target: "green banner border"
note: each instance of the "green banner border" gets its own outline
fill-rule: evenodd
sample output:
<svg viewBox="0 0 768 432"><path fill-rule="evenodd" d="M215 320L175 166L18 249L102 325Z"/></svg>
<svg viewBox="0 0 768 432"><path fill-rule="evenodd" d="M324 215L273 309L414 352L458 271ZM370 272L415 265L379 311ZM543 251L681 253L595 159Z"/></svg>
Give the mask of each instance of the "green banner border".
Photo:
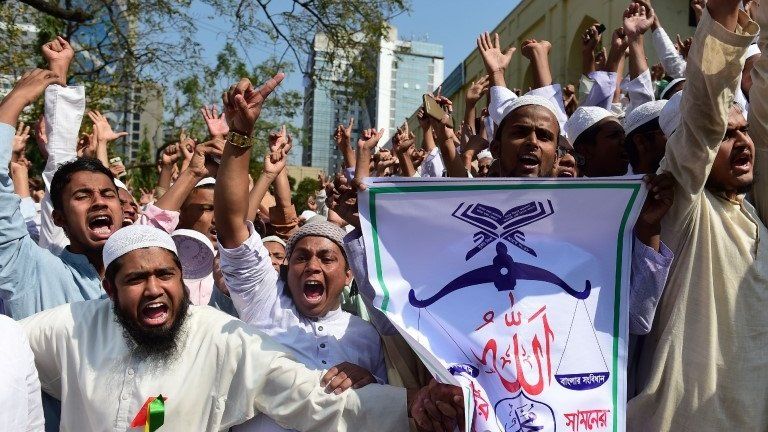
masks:
<svg viewBox="0 0 768 432"><path fill-rule="evenodd" d="M618 370L619 336L619 324L621 301L621 272L623 260L622 251L627 221L641 188L640 183L601 183L567 184L545 183L543 184L522 184L510 185L488 184L460 185L400 186L386 186L378 187L374 185L369 186L369 213L373 242L374 258L376 265L376 277L384 293L380 309L386 312L389 301L389 292L384 282L379 245L380 241L378 233L376 217L376 195L417 192L484 191L513 190L556 190L579 189L632 189L633 193L625 209L620 225L617 242L615 283L614 292L614 298L618 300L614 302L614 331L612 356L613 370ZM613 432L618 431L618 380L617 373L612 373L613 417Z"/></svg>

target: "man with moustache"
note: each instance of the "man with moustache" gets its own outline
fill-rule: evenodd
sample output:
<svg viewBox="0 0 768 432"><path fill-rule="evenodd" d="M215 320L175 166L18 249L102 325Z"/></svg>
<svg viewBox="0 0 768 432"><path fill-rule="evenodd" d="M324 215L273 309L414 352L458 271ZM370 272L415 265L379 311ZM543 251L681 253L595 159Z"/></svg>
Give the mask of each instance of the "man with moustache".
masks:
<svg viewBox="0 0 768 432"><path fill-rule="evenodd" d="M461 398L448 386L437 388L434 384L417 392L406 393L405 389L373 384L337 395L326 393L320 383L323 371L310 371L292 359L281 345L244 323L212 308L190 305L189 295L183 284L181 267L173 240L167 233L151 226L135 225L120 230L111 236L103 248L103 261L106 267L103 285L110 298L63 305L40 313L21 321L33 351L43 390L62 401L61 426L63 430L126 430L147 399L162 396L165 401L164 425L171 430L223 430L246 421L261 412L269 416L282 426L300 431L407 431L408 409L420 410L426 395L460 406Z"/></svg>
<svg viewBox="0 0 768 432"><path fill-rule="evenodd" d="M768 382L768 335L766 331L768 302L768 252L766 248L768 207L765 184L752 188L753 205L744 199L754 180L767 175L766 156L768 105L763 96L768 96L768 60L757 60L752 76L750 116L756 142L750 138L741 107L733 103L740 81L745 53L760 28L739 7L741 0L708 0L686 62L687 83L680 106L682 123L669 138L661 168L672 173L677 181L673 206L663 221L662 237L676 255L653 328L642 349L639 367L640 394L628 402L627 428L631 430L764 430L768 419L768 400L764 397ZM768 29L768 8L764 5L757 9L756 20ZM760 30L760 46L765 50L768 34Z"/></svg>

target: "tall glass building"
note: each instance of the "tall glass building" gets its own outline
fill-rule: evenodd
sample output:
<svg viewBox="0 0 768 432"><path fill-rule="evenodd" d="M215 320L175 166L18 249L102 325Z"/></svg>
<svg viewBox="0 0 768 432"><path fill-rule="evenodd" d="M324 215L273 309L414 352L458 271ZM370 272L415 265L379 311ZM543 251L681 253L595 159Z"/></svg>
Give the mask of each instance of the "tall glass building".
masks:
<svg viewBox="0 0 768 432"><path fill-rule="evenodd" d="M350 116L355 118L355 126L352 137L354 144L361 130L368 128L385 129L385 135L380 143L386 143L399 125L416 110L421 103L423 94L434 90L443 79L443 46L424 42L398 40L396 29L391 28L388 36L379 46L376 87L365 100L353 100L349 92L331 77L313 73L305 82L304 117L305 142L303 148L302 165L321 168L328 173L337 172L342 166L343 161L333 142L332 136L338 124L347 124ZM321 35L316 35L308 69L312 72L323 70L324 53L328 50L327 40Z"/></svg>

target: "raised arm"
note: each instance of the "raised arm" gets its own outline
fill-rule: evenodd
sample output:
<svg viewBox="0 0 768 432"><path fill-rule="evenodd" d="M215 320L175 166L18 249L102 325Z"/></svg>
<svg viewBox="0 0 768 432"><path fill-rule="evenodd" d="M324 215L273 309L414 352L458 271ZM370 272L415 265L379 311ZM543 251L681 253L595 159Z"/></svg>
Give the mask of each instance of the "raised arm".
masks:
<svg viewBox="0 0 768 432"><path fill-rule="evenodd" d="M354 117L350 117L349 122L347 126L342 125L338 125L333 136L334 141L344 160L344 167L355 169L355 153L351 146L351 137L355 121Z"/></svg>
<svg viewBox="0 0 768 432"><path fill-rule="evenodd" d="M739 85L744 62L743 56L758 30L758 26L749 20L746 14L739 11L737 0L710 0L700 22L688 57L686 89L681 102L681 125L667 142L665 157L661 164L660 171L669 171L679 184L675 197L675 203L670 214L677 220L685 219L690 213L691 207L703 191L718 149L727 129L727 120L735 92Z"/></svg>
<svg viewBox="0 0 768 432"><path fill-rule="evenodd" d="M41 254L41 249L30 239L24 219L20 210L20 199L14 192L14 185L9 172L9 165L12 154L15 131L14 127L22 110L39 96L47 86L61 80L58 76L50 70L37 69L25 74L15 85L13 89L0 103L0 278L3 282L0 286L0 298L7 300L11 298L21 289L31 289L38 281L29 279L30 269L38 264L36 257L29 254ZM6 313L13 314L6 303Z"/></svg>
<svg viewBox="0 0 768 432"><path fill-rule="evenodd" d="M495 33L491 35L486 32L477 37L477 45L483 60L489 79L491 87L496 86L506 87L505 74L507 68L516 49L515 47L511 46L504 52L500 48L499 35Z"/></svg>
<svg viewBox="0 0 768 432"><path fill-rule="evenodd" d="M627 40L621 27L614 31L611 37L611 44L609 53L606 59L604 70L599 70L592 73L587 77L594 82L589 93L583 101L582 106L598 106L610 110L613 100L614 94L618 86L618 75L623 61L624 53L627 47Z"/></svg>
<svg viewBox="0 0 768 432"><path fill-rule="evenodd" d="M586 29L582 37L582 73L584 76L588 76L597 70L596 63L596 55L595 50L601 41L602 37L598 29L598 24L596 23Z"/></svg>
<svg viewBox="0 0 768 432"><path fill-rule="evenodd" d="M757 181L752 192L753 203L764 225L768 225L768 84L768 55L761 55L755 64L751 73L752 81L749 116L750 134L753 139L756 151L754 159L754 177ZM762 29L768 29L768 5L765 4L756 8L755 18ZM768 53L768 30L760 31L759 47L763 53Z"/></svg>
<svg viewBox="0 0 768 432"><path fill-rule="evenodd" d="M370 164L372 155L371 153L375 148L384 133L384 128L377 132L375 129L367 129L362 132L357 144L356 165L355 175L353 181L354 185L359 189L363 189L364 187L363 179L370 176Z"/></svg>
<svg viewBox="0 0 768 432"><path fill-rule="evenodd" d="M631 112L637 107L645 103L655 100L654 90L645 53L643 34L652 27L654 13L652 9L648 9L640 3L631 3L624 13L623 26L629 45L629 73L630 81L625 85L631 101L626 113Z"/></svg>
<svg viewBox="0 0 768 432"><path fill-rule="evenodd" d="M105 167L109 167L108 156L108 148L110 143L129 134L126 131L118 133L114 132L107 118L98 111L90 111L87 113L93 124L93 138L96 142L97 148L97 157Z"/></svg>
<svg viewBox="0 0 768 432"><path fill-rule="evenodd" d="M651 29L652 33L651 35L654 48L659 59L667 74L673 78L683 78L685 74L686 62L675 48L674 44L666 32L661 23L658 14L654 13L653 17L654 19ZM647 7L645 8L650 8L650 0L641 0L637 2Z"/></svg>
<svg viewBox="0 0 768 432"><path fill-rule="evenodd" d="M412 155L414 151L415 137L409 130L407 121L403 126L398 129L398 133L393 138L393 148L399 160L402 173L400 174L404 177L414 177L416 170L413 164Z"/></svg>
<svg viewBox="0 0 768 432"><path fill-rule="evenodd" d="M551 50L551 42L544 40L540 41L532 40L528 40L523 42L521 50L522 55L530 60L533 69L534 81L534 88L526 94L540 96L550 100L558 109L557 116L561 131L568 119L565 109L561 85L554 83L552 78L549 60L549 54Z"/></svg>
<svg viewBox="0 0 768 432"><path fill-rule="evenodd" d="M83 86L66 86L69 65L74 56L74 51L67 41L60 37L42 46L42 53L49 66L60 78L56 85L49 86L45 91L45 125L47 136L47 148L48 158L42 175L47 192L49 191L51 182L56 171L60 165L77 157L77 148L78 136L85 108L85 91ZM41 218L40 245L55 252L59 251L70 243L62 229L54 224L52 214L53 208L48 192L41 202Z"/></svg>
<svg viewBox="0 0 768 432"><path fill-rule="evenodd" d="M207 177L215 177L218 172L218 165L213 159L221 156L223 151L224 142L219 140L211 140L195 146L194 152L187 169L181 172L175 183L169 188L165 194L154 203L155 206L163 210L170 211L179 211L184 202L200 180Z"/></svg>
<svg viewBox="0 0 768 432"><path fill-rule="evenodd" d="M489 83L489 78L487 74L477 81L473 81L467 91L465 98L464 122L474 130L476 114L475 106L482 97L484 95L488 95Z"/></svg>
<svg viewBox="0 0 768 432"><path fill-rule="evenodd" d="M214 210L218 234L221 269L233 302L239 315L245 322L274 325L268 322L272 308L278 300L277 273L272 266L269 254L255 231L251 222L246 221L249 205L249 189L248 172L252 142L239 145L232 141L232 132L224 148L214 193ZM279 73L258 89L254 89L248 79L243 79L223 96L225 113L231 131L241 136L250 137L264 101L285 77ZM263 183L275 178L284 168L286 155L290 145L283 129L283 135L272 135L272 149L265 161L265 178L258 181Z"/></svg>

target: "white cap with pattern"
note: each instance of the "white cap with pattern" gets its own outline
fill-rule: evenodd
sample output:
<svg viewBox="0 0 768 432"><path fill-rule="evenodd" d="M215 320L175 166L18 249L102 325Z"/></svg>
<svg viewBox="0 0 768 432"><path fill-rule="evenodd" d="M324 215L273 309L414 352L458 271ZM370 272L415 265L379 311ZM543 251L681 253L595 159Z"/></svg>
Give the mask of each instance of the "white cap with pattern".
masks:
<svg viewBox="0 0 768 432"><path fill-rule="evenodd" d="M491 100L489 108L489 114L496 124L500 125L507 116L520 107L533 105L543 107L550 111L557 120L558 116L558 110L551 101L543 97L534 95L525 95L518 98L511 90L498 86L492 87Z"/></svg>
<svg viewBox="0 0 768 432"><path fill-rule="evenodd" d="M572 146L581 134L588 129L606 118L615 117L614 113L603 108L594 106L582 106L576 109L565 125L565 135Z"/></svg>
<svg viewBox="0 0 768 432"><path fill-rule="evenodd" d="M639 127L642 126L651 121L658 118L662 110L667 103L667 100L658 100L656 101L647 102L637 107L626 116L624 120L624 125L625 133L628 135Z"/></svg>
<svg viewBox="0 0 768 432"><path fill-rule="evenodd" d="M120 229L111 235L104 245L102 253L104 268L108 267L113 261L134 250L152 247L157 247L166 249L178 256L176 245L170 235L164 231L154 227L145 225L132 225Z"/></svg>

